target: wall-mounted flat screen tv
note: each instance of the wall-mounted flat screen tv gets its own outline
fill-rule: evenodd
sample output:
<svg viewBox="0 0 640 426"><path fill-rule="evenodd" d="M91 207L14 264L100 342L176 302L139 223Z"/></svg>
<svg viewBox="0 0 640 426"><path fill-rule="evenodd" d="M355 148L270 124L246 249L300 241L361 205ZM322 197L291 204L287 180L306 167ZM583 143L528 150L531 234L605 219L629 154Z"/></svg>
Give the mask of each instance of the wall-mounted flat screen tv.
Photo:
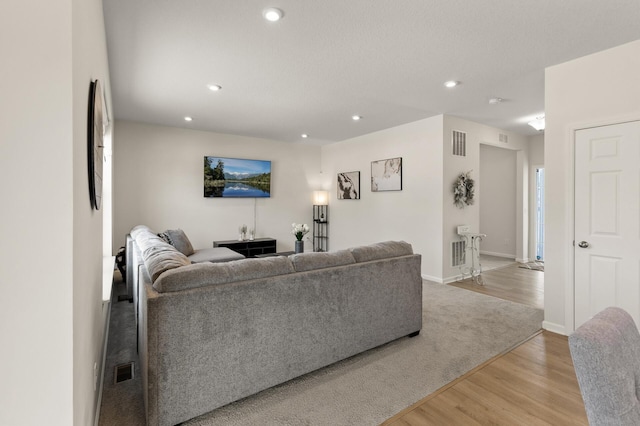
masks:
<svg viewBox="0 0 640 426"><path fill-rule="evenodd" d="M270 197L271 187L271 161L204 156L204 197L208 197L237 198L241 197L258 198Z"/></svg>

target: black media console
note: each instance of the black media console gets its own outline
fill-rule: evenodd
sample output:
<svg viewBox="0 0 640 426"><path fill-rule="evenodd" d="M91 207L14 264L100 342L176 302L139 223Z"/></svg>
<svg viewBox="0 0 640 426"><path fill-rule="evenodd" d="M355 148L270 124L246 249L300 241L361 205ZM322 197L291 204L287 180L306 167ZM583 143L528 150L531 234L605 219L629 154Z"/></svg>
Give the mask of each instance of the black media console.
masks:
<svg viewBox="0 0 640 426"><path fill-rule="evenodd" d="M258 239L241 241L237 240L217 241L213 241L213 247L226 247L247 257L254 257L257 255L276 253L276 240L272 238L256 238Z"/></svg>

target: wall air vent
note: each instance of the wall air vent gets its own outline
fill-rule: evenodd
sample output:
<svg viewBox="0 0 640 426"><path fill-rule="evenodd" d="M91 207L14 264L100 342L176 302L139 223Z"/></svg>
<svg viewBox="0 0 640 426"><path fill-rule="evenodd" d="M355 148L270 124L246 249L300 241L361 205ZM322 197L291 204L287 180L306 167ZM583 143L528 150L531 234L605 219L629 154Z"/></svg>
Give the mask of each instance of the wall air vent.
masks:
<svg viewBox="0 0 640 426"><path fill-rule="evenodd" d="M452 242L451 247L451 251L452 267L462 266L466 264L466 241L462 240L460 241L456 241Z"/></svg>
<svg viewBox="0 0 640 426"><path fill-rule="evenodd" d="M508 135L500 133L499 136L499 141L504 143L508 143Z"/></svg>
<svg viewBox="0 0 640 426"><path fill-rule="evenodd" d="M454 130L452 132L452 154L456 156L466 156L466 133Z"/></svg>

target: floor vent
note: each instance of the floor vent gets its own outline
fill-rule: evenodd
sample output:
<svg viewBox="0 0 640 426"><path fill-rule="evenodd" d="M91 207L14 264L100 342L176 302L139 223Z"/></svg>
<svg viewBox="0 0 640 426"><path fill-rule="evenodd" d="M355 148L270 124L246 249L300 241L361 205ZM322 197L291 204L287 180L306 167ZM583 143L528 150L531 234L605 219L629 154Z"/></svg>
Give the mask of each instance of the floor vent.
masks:
<svg viewBox="0 0 640 426"><path fill-rule="evenodd" d="M134 365L133 361L128 363L115 366L114 379L114 383L118 383L129 380L133 379L134 375Z"/></svg>
<svg viewBox="0 0 640 426"><path fill-rule="evenodd" d="M460 156L466 156L466 133L454 130L452 132L452 151L453 155Z"/></svg>
<svg viewBox="0 0 640 426"><path fill-rule="evenodd" d="M452 242L451 248L452 260L452 267L462 266L466 264L466 255L465 257L466 249L466 241L462 240L460 241L456 241Z"/></svg>

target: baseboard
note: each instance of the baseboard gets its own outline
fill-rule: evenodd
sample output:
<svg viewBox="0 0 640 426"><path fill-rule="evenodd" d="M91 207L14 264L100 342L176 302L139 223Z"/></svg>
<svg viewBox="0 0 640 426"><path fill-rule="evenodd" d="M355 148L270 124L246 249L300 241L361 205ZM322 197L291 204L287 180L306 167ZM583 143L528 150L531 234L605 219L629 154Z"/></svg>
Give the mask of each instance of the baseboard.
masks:
<svg viewBox="0 0 640 426"><path fill-rule="evenodd" d="M103 302L103 309L107 308L106 320L105 318L106 323L104 329L103 346L102 355L101 370L99 375L99 379L97 385L98 389L98 395L95 410L94 426L99 426L100 413L105 371L107 351L108 339L110 325L111 303L110 301L108 302Z"/></svg>
<svg viewBox="0 0 640 426"><path fill-rule="evenodd" d="M519 263L529 263L530 261L530 259L526 258L516 258L515 261Z"/></svg>
<svg viewBox="0 0 640 426"><path fill-rule="evenodd" d="M443 279L442 278L428 275L422 274L421 277L425 280L434 282L442 284L443 283Z"/></svg>
<svg viewBox="0 0 640 426"><path fill-rule="evenodd" d="M444 278L436 277L422 274L422 278L425 280L434 282L440 284L448 284L453 282L460 281L466 278L470 278L470 275L460 275L452 276Z"/></svg>
<svg viewBox="0 0 640 426"><path fill-rule="evenodd" d="M481 250L480 253L482 255L487 255L497 257L512 259L515 259L515 256L512 254L499 253L495 252L490 252Z"/></svg>
<svg viewBox="0 0 640 426"><path fill-rule="evenodd" d="M442 281L442 283L447 284L465 279L466 278L470 278L470 275L455 275L457 276L452 276L444 278Z"/></svg>
<svg viewBox="0 0 640 426"><path fill-rule="evenodd" d="M543 321L542 325L543 329L554 333L559 334L566 336L568 336L565 326L558 324L552 323L547 321Z"/></svg>

